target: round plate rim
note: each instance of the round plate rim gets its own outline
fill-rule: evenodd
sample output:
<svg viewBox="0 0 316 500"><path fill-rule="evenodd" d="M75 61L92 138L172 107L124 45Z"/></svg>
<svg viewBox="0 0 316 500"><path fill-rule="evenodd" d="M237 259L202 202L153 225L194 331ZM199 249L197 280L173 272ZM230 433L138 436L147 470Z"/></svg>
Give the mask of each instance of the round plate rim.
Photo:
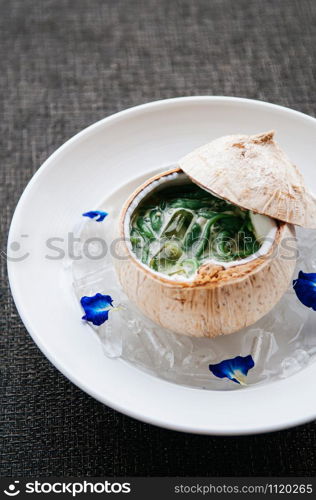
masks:
<svg viewBox="0 0 316 500"><path fill-rule="evenodd" d="M213 435L250 435L280 430L306 423L316 418L316 407L309 413L303 415L299 418L273 424L262 424L255 425L248 429L243 429L231 427L222 429L209 427L205 428L197 428L193 425L184 425L180 422L175 425L168 422L163 422L158 418L146 416L114 402L99 394L93 388L88 387L75 376L49 352L34 330L25 310L16 286L15 271L11 261L7 263L10 288L19 314L28 332L41 351L62 374L85 392L102 403L124 414L147 423L168 429L198 434ZM104 124L122 119L133 113L138 113L158 107L167 106L177 103L207 101L230 103L251 104L276 110L285 111L294 115L299 118L315 123L315 118L299 111L283 106L259 100L238 97L202 95L198 96L189 96L158 100L131 107L101 119L85 128L66 141L49 156L33 176L25 188L14 211L9 231L7 248L9 248L14 232L30 190L47 169L51 167L56 157L62 153L65 149L74 146L83 136L87 137ZM274 386L281 386L285 380L274 382ZM260 387L255 387L251 390L258 390Z"/></svg>

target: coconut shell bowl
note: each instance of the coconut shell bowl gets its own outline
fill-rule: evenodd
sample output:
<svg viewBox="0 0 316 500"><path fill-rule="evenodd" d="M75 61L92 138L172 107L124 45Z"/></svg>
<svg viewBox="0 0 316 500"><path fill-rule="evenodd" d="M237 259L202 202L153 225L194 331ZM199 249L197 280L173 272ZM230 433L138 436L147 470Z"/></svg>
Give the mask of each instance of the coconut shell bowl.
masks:
<svg viewBox="0 0 316 500"><path fill-rule="evenodd" d="M305 185L300 171L290 161L274 139L274 131L250 136L236 135L221 137L193 151L179 161L173 168L148 179L132 193L122 209L119 221L119 257L115 264L120 283L131 301L149 318L163 327L180 334L198 337L212 337L235 332L254 323L273 308L288 288L292 278L296 262L295 225L316 229L316 201Z"/></svg>

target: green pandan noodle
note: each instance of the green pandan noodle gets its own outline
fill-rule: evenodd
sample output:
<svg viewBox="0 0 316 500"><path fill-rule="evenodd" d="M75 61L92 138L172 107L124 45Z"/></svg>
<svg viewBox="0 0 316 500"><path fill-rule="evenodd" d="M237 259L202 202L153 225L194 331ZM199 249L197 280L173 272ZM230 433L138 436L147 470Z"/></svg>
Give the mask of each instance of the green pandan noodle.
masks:
<svg viewBox="0 0 316 500"><path fill-rule="evenodd" d="M213 196L192 183L188 183L181 186L164 188L145 198L131 218L130 237L133 251L140 260L154 270L175 278L179 277L188 278L194 274L200 265L211 259L218 261L227 262L245 258L256 252L261 247L256 238L248 211Z"/></svg>

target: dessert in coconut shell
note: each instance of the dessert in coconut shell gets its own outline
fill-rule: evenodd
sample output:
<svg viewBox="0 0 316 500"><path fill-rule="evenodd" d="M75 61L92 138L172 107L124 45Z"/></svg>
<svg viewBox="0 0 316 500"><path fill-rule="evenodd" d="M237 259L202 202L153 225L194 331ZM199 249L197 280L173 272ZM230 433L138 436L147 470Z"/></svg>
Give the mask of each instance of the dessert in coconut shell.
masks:
<svg viewBox="0 0 316 500"><path fill-rule="evenodd" d="M119 223L120 238L118 258L115 264L120 283L130 299L145 315L158 324L177 333L199 337L211 337L232 333L252 324L272 309L289 286L295 266L296 243L294 225L316 229L316 200L304 185L303 177L274 140L274 131L251 136L237 135L221 137L197 149L181 159L176 167L151 178L135 190L123 207Z"/></svg>

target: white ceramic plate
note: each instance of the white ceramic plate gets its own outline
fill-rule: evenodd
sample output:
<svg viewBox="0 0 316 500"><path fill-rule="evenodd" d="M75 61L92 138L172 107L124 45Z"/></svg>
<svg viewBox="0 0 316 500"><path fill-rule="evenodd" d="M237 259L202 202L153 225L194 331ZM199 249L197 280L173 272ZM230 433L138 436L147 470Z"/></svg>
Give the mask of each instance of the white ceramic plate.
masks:
<svg viewBox="0 0 316 500"><path fill-rule="evenodd" d="M146 104L119 113L104 119L82 131L57 150L44 164L30 182L20 200L12 222L8 245L10 284L18 310L26 327L41 350L63 374L85 391L100 401L128 415L153 424L177 430L209 434L246 434L276 430L309 421L316 417L316 406L314 384L316 377L316 364L312 364L292 377L281 381L237 391L205 391L172 384L145 373L124 362L105 358L97 338L80 319L82 313L71 289L70 274L66 271L63 260L49 260L45 242L49 238L58 237L67 242L67 236L73 229L82 213L95 207L113 190L130 180L163 165L170 165L192 149L221 135L236 133L255 133L274 128L277 132L277 139L293 160L300 166L311 190L316 191L316 159L315 152L316 120L299 112L262 102L236 98L206 96L173 99ZM31 255L22 259L27 251Z"/></svg>

